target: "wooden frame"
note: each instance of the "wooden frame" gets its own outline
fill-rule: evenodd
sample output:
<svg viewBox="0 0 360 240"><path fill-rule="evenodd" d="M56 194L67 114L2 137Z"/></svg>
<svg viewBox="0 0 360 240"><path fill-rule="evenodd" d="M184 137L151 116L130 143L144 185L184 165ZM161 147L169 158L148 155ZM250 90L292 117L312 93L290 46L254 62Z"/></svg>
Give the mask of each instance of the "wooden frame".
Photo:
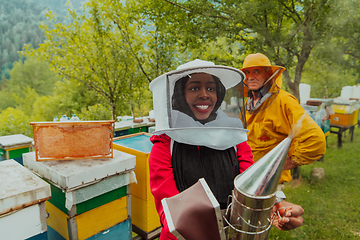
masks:
<svg viewBox="0 0 360 240"><path fill-rule="evenodd" d="M93 159L96 158L113 158L113 147L112 143L113 139L113 130L114 120L109 120L107 121L77 121L55 122L32 122L30 123L33 127L35 151L36 155L36 161L59 160Z"/></svg>

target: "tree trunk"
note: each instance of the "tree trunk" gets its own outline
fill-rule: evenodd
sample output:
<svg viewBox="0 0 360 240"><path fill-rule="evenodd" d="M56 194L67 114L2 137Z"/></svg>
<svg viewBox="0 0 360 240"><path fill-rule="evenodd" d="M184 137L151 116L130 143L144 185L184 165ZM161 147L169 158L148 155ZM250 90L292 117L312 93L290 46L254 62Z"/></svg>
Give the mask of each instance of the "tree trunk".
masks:
<svg viewBox="0 0 360 240"><path fill-rule="evenodd" d="M116 104L115 103L111 103L112 118L112 120L116 120L115 112L116 106Z"/></svg>
<svg viewBox="0 0 360 240"><path fill-rule="evenodd" d="M135 119L134 109L132 101L130 101L130 106L131 112L133 119L134 121Z"/></svg>
<svg viewBox="0 0 360 240"><path fill-rule="evenodd" d="M296 87L294 82L291 81L291 78L288 71L287 70L283 72L283 74L285 81L289 88L292 95L294 95L299 101L299 86Z"/></svg>
<svg viewBox="0 0 360 240"><path fill-rule="evenodd" d="M299 85L301 81L302 72L304 68L304 66L310 55L311 51L313 47L312 44L312 40L310 35L308 31L304 31L304 34L308 34L305 38L302 47L302 49L299 55L297 55L298 59L297 63L295 68L294 81L292 82L290 77L288 71L284 71L283 75L287 84L289 87L292 95L294 95L298 100L300 103Z"/></svg>

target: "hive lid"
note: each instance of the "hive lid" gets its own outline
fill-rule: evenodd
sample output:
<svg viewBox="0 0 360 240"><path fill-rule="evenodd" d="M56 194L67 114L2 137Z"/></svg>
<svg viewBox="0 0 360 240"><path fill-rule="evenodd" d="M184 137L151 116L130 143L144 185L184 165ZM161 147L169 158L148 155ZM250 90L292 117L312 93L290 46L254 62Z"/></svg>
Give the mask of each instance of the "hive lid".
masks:
<svg viewBox="0 0 360 240"><path fill-rule="evenodd" d="M0 215L19 209L27 207L49 199L51 196L50 185L29 170L12 159L8 160L2 161L0 163Z"/></svg>
<svg viewBox="0 0 360 240"><path fill-rule="evenodd" d="M123 121L119 122L115 122L115 131L118 130L123 130L130 129L131 127L130 121Z"/></svg>
<svg viewBox="0 0 360 240"><path fill-rule="evenodd" d="M320 106L306 105L302 104L301 105L305 111L308 111L317 112L319 111L323 108Z"/></svg>
<svg viewBox="0 0 360 240"><path fill-rule="evenodd" d="M356 100L343 99L339 98L334 98L334 104L337 105L347 105L352 106L356 105Z"/></svg>
<svg viewBox="0 0 360 240"><path fill-rule="evenodd" d="M138 128L145 126L149 125L148 124L147 122L135 123L132 121L121 121L119 122L115 122L115 130L121 129Z"/></svg>
<svg viewBox="0 0 360 240"><path fill-rule="evenodd" d="M22 134L14 134L16 135L1 136L0 139L0 147L8 147L21 144L31 144L33 140L33 139Z"/></svg>
<svg viewBox="0 0 360 240"><path fill-rule="evenodd" d="M24 165L42 177L50 181L64 190L70 190L83 187L95 183L100 180L116 174L135 169L136 161L135 156L122 152L114 150L114 158L83 159L77 160L63 160L41 161L36 161L35 153L33 152L23 154L23 159Z"/></svg>
<svg viewBox="0 0 360 240"><path fill-rule="evenodd" d="M322 101L322 103L326 106L330 106L334 103L334 99L329 99L315 98L311 98L308 100Z"/></svg>
<svg viewBox="0 0 360 240"><path fill-rule="evenodd" d="M113 144L128 148L144 153L150 153L153 144L150 140L151 134L143 133L137 133L139 134L128 135L113 139Z"/></svg>

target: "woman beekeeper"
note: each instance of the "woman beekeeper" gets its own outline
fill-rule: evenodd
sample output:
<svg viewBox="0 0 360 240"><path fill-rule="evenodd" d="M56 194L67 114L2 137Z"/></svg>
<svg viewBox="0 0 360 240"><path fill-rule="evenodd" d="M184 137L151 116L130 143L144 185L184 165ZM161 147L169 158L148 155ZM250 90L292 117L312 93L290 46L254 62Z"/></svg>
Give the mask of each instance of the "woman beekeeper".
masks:
<svg viewBox="0 0 360 240"><path fill-rule="evenodd" d="M237 118L238 112L232 118L219 109L225 97L225 91L239 93L236 88L244 79L244 74L239 69L223 66L218 66L211 62L199 60L195 60L180 66L176 70L160 76L151 82L150 87L153 93L153 97L156 125L156 130L151 138L153 145L149 158L150 174L150 188L155 200L155 204L163 227L160 239L177 239L169 232L162 205L160 200L173 196L195 184L200 178L204 178L222 208L226 208L228 198L234 187L233 182L235 177L254 163L251 150L247 143L247 130L243 128L242 121Z"/></svg>

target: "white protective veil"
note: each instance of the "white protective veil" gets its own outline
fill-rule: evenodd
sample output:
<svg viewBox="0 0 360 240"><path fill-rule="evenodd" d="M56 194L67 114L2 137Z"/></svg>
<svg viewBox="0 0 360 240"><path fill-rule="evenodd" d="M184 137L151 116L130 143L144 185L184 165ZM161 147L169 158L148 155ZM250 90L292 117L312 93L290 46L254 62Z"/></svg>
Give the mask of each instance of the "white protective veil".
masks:
<svg viewBox="0 0 360 240"><path fill-rule="evenodd" d="M231 67L216 65L214 63L198 59L179 66L176 70L163 74L152 81L149 86L153 94L153 101L156 127L153 133L158 135L165 133L175 141L186 144L204 146L219 150L225 150L247 140L247 134L248 130L244 129L244 124L238 117L240 113L244 113L243 96L239 96L238 87L242 86L245 75L241 70ZM212 103L212 111L209 118L205 120L198 120L190 109L191 104L186 104L188 100L185 100L184 86L193 75L199 73L212 75L213 79L216 80L217 102ZM186 105L185 110L177 105ZM208 106L199 106L205 108Z"/></svg>

